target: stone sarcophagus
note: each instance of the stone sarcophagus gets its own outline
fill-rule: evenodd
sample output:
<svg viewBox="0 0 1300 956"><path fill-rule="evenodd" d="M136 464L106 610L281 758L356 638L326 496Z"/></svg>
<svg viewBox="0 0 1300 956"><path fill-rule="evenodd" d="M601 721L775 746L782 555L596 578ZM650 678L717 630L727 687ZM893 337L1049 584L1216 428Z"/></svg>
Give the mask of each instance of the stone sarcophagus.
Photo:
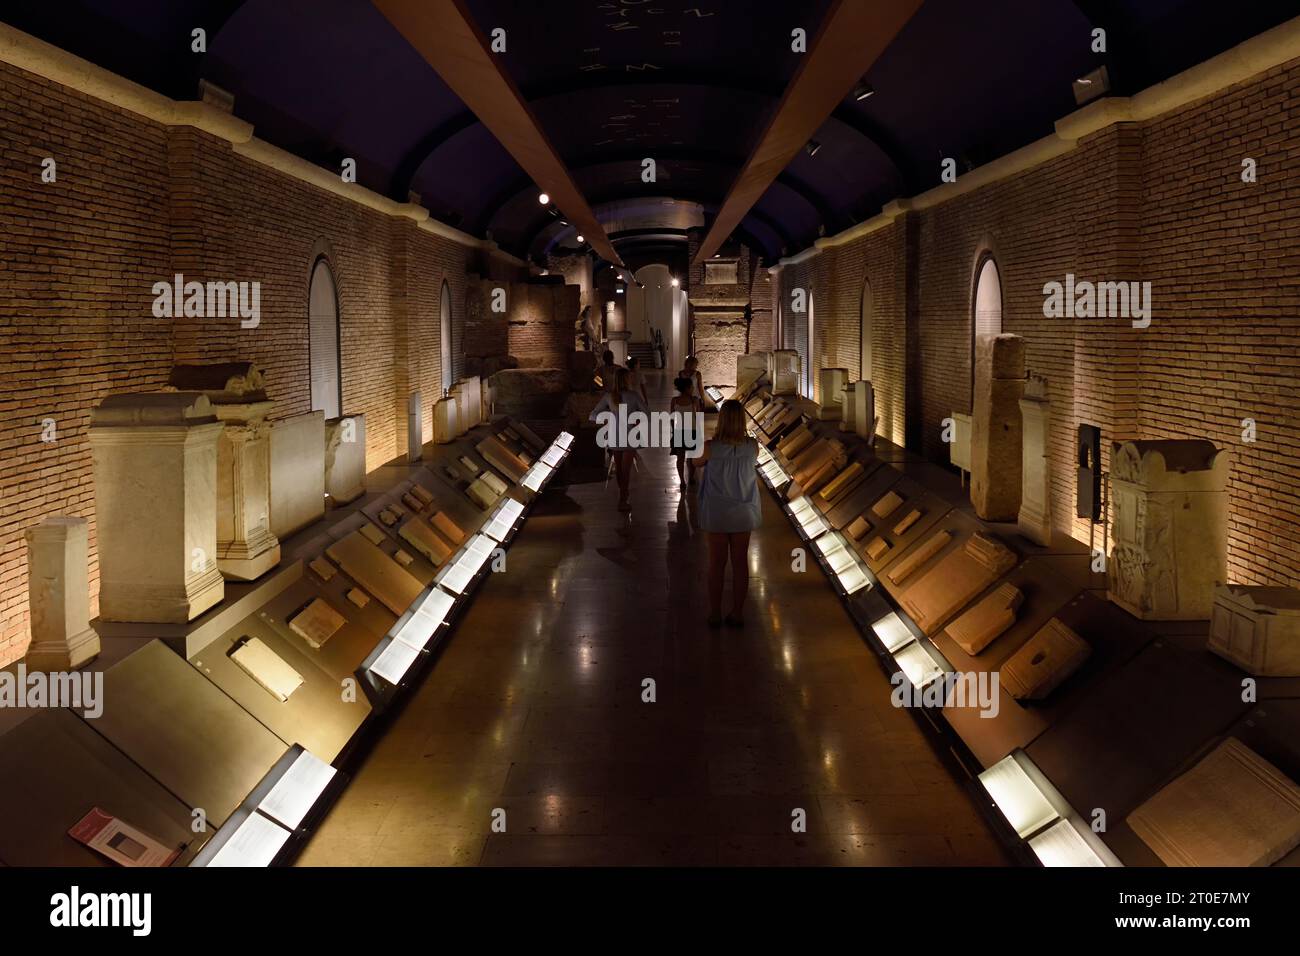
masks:
<svg viewBox="0 0 1300 956"><path fill-rule="evenodd" d="M1228 454L1207 440L1157 440L1114 443L1111 460L1110 499L1113 504L1113 545L1107 566L1109 599L1142 620L1194 620L1210 618L1215 586L1226 581L1227 491Z"/></svg>
<svg viewBox="0 0 1300 956"><path fill-rule="evenodd" d="M1015 521L1019 512L1022 489L1022 432L1020 404L1025 384L1025 363L1024 340L1018 335L1000 334L980 337L976 342L971 444L971 500L979 517L990 521Z"/></svg>
<svg viewBox="0 0 1300 956"><path fill-rule="evenodd" d="M800 358L798 352L794 350L777 350L772 353L771 367L769 371L773 395L794 395L798 393L800 376Z"/></svg>
<svg viewBox="0 0 1300 956"><path fill-rule="evenodd" d="M1294 588L1229 585L1215 587L1208 645L1210 650L1240 667L1252 676L1300 677L1300 591Z"/></svg>
<svg viewBox="0 0 1300 956"><path fill-rule="evenodd" d="M206 395L194 392L110 394L92 411L89 438L94 464L98 552L100 568L100 616L110 622L186 623L224 599L224 581L217 563L217 448L224 429Z"/></svg>

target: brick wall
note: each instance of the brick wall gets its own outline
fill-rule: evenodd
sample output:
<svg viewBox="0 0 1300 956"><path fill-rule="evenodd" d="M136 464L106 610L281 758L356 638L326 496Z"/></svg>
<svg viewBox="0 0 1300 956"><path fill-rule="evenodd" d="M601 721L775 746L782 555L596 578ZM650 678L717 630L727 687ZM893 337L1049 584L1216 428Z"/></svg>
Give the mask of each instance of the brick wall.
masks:
<svg viewBox="0 0 1300 956"><path fill-rule="evenodd" d="M318 254L329 259L340 295L343 411L367 414L367 468L378 467L404 450L405 394L418 388L425 407L426 437L431 437L431 404L441 392L439 296L444 278L451 284L455 373L462 374L467 271L510 281L521 273L509 262L335 195L236 154L228 143L192 128L166 127L0 63L0 287L0 366L6 383L0 398L0 666L23 655L28 638L25 530L49 515L77 515L89 518L91 611L96 613L98 582L91 459L87 439L90 410L108 393L161 388L176 361L252 360L263 369L278 417L310 410L307 301L310 270ZM242 330L237 319L154 319L152 285L180 271L187 279L261 282L260 326ZM48 155L57 161L57 183L41 183L41 160ZM53 419L57 440L42 443L42 421Z"/></svg>
<svg viewBox="0 0 1300 956"><path fill-rule="evenodd" d="M779 270L786 345L806 352L806 317L790 313L791 290L809 288L815 301L815 366L858 368L862 281L873 284L873 380L881 416L880 432L941 462L948 459L940 424L953 410L970 411L972 310L977 263L989 251L998 263L1003 293L1003 329L1026 337L1028 368L1048 378L1053 417L1049 437L1054 525L1087 541L1088 525L1074 518L1075 427L1082 421L1102 426L1108 459L1110 441L1127 438L1207 437L1231 451L1229 578L1244 583L1300 585L1300 269L1300 194L1293 183L1300 160L1300 118L1293 108L1300 90L1300 62L1147 122L1115 124L1089 136L1062 156L927 209L904 213L886 227ZM1135 330L1129 318L1051 319L1043 317L1043 285L1073 272L1079 279L1152 282L1152 326ZM1258 160L1258 183L1242 183L1240 161L1248 156ZM1258 441L1242 443L1243 418L1257 422Z"/></svg>

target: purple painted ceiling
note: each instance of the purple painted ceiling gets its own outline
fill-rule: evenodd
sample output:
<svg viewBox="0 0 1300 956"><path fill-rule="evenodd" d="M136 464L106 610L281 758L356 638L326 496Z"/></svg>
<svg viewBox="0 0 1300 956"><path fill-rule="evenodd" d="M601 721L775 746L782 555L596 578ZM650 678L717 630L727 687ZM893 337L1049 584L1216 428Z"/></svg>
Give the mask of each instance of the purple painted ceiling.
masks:
<svg viewBox="0 0 1300 956"><path fill-rule="evenodd" d="M260 137L330 169L354 156L362 184L400 200L413 190L436 217L524 256L574 244L573 231L539 205L528 177L369 0L13 0L0 9L0 19L178 100L195 98L201 77L235 94L235 114L253 123ZM745 219L734 238L754 244L769 261L875 214L886 201L926 190L939 180L941 157L954 157L965 171L1049 133L1055 120L1075 109L1071 81L1105 64L1114 93L1128 96L1295 14L1288 4L1228 4L1217 0L928 0L866 76L875 93L861 102L847 98L816 134L817 154L799 153ZM592 205L641 197L671 197L701 204L711 218L800 62L791 49L791 29L802 26L812 38L832 0L571 0L524 3L519 0L461 0L484 33L504 27L508 44L501 61ZM191 29L207 30L207 54L191 53ZM1107 53L1090 50L1094 25L1107 29ZM641 159L656 159L657 182L641 180ZM663 243L664 232L619 241Z"/></svg>

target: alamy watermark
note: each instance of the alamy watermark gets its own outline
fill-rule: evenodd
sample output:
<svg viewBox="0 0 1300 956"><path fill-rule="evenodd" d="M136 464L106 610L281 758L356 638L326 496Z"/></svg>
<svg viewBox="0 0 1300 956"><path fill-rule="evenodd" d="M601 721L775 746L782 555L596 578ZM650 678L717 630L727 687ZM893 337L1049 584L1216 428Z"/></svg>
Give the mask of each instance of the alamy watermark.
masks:
<svg viewBox="0 0 1300 956"><path fill-rule="evenodd" d="M604 449L682 448L686 457L693 459L702 456L704 441L704 415L700 412L655 411L647 413L620 405L618 412L602 411L595 416L598 427L596 439L598 445Z"/></svg>
<svg viewBox="0 0 1300 956"><path fill-rule="evenodd" d="M1151 324L1152 282L1078 281L1073 273L1067 273L1064 283L1051 280L1043 286L1043 315L1047 318L1131 318L1133 327L1143 329Z"/></svg>
<svg viewBox="0 0 1300 956"><path fill-rule="evenodd" d="M94 720L103 714L103 672L28 672L25 664L20 662L14 673L0 670L0 708L68 708L82 711L85 718Z"/></svg>
<svg viewBox="0 0 1300 956"><path fill-rule="evenodd" d="M210 318L239 317L241 329L255 329L260 323L260 282L212 282L185 281L183 274L177 273L171 283L160 281L153 284L152 291L154 298L152 313L156 318L177 318L181 317Z"/></svg>
<svg viewBox="0 0 1300 956"><path fill-rule="evenodd" d="M915 687L900 670L890 678L895 690L891 692L891 704L898 708L977 708L980 718L995 719L1000 711L1000 675L996 672L947 672L936 677L922 687Z"/></svg>

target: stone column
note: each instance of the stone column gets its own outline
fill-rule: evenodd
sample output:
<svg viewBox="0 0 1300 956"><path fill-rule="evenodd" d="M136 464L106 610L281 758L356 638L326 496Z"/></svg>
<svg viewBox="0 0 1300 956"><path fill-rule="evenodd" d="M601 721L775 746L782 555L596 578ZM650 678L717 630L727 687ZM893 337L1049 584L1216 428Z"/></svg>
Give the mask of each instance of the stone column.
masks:
<svg viewBox="0 0 1300 956"><path fill-rule="evenodd" d="M1024 396L1019 403L1022 421L1023 443L1023 478L1021 504L1017 521L1020 532L1028 539L1044 546L1050 545L1052 534L1051 507L1051 474L1048 443L1050 420L1050 403L1047 397L1047 381L1040 376L1031 376L1027 381Z"/></svg>
<svg viewBox="0 0 1300 956"><path fill-rule="evenodd" d="M971 471L971 500L979 518L994 521L1015 521L1019 512L1022 486L1022 430L1019 403L1024 391L1025 367L1023 339L1017 335L1001 334L981 337L976 343L974 407L972 413Z"/></svg>
<svg viewBox="0 0 1300 956"><path fill-rule="evenodd" d="M88 522L81 517L49 517L27 531L31 641L24 661L28 669L48 672L74 670L92 661L100 652L100 637L89 625L88 552Z"/></svg>
<svg viewBox="0 0 1300 956"><path fill-rule="evenodd" d="M217 448L225 426L218 421L208 397L196 392L116 394L108 396L92 411L89 439L93 457L100 573L100 616L108 622L186 623L223 600L225 585L217 564Z"/></svg>

